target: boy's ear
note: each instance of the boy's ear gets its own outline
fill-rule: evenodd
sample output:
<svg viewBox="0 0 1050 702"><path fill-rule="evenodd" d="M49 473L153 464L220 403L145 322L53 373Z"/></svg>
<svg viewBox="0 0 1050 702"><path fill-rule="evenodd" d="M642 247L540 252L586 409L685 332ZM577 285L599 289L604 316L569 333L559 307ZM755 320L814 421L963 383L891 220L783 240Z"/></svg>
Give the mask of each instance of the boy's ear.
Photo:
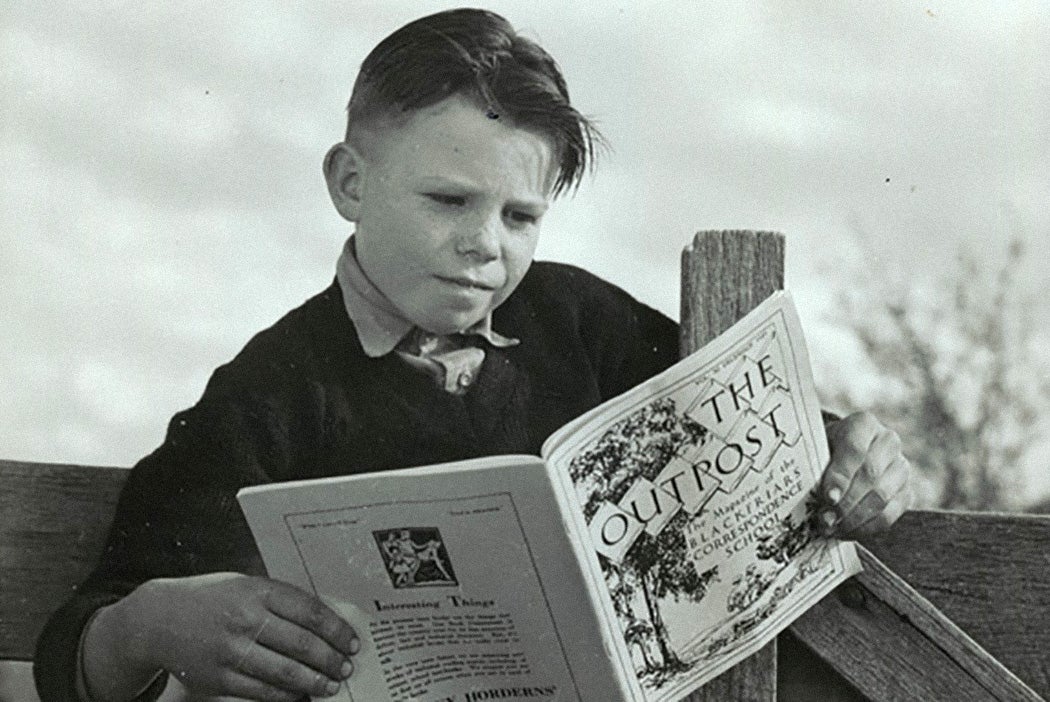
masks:
<svg viewBox="0 0 1050 702"><path fill-rule="evenodd" d="M358 151L347 142L339 142L330 149L324 158L323 169L330 197L336 209L342 217L351 222L358 222L360 214L360 194L364 163Z"/></svg>

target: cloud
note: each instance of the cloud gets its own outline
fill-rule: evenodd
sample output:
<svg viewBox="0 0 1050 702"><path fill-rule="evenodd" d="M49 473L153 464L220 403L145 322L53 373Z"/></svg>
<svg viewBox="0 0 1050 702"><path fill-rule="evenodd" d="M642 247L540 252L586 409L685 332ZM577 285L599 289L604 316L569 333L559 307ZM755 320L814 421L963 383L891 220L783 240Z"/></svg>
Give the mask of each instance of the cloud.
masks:
<svg viewBox="0 0 1050 702"><path fill-rule="evenodd" d="M0 163L11 176L0 182L0 241L6 298L0 320L11 341L2 350L0 456L126 464L155 445L171 412L194 401L212 367L227 359L256 331L330 281L334 259L347 227L330 209L320 174L320 158L343 131L344 107L358 65L375 42L406 21L452 2L182 3L165 6L16 1L5 8L0 56L4 123L0 131ZM1050 149L1048 66L1050 10L1041 2L926 7L902 0L870 6L820 3L544 3L498 0L491 6L548 48L566 71L575 103L598 120L614 148L579 194L556 204L547 219L540 255L585 265L670 314L677 314L678 251L697 229L745 227L787 231L789 283L804 290L811 312L825 306L842 281L829 275L837 259L851 254L858 230L878 242L877 264L911 267L920 275L942 264L961 240L977 240L994 249L1015 229L1030 233L1035 261L1050 255L1050 183L1045 166ZM1031 279L1045 285L1045 270L1038 266Z"/></svg>

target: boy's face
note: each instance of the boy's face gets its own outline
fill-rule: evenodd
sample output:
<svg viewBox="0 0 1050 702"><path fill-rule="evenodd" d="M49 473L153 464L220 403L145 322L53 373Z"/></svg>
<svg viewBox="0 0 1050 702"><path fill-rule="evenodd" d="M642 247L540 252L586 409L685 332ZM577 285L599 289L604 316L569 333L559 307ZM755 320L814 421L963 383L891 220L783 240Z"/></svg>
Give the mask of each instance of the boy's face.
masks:
<svg viewBox="0 0 1050 702"><path fill-rule="evenodd" d="M330 193L341 215L356 223L356 258L369 279L411 322L435 334L459 332L483 318L510 295L528 270L537 242L540 222L548 206L555 172L552 145L543 137L488 116L465 98L453 97L415 113L403 126L384 128L364 149L338 143L325 161Z"/></svg>

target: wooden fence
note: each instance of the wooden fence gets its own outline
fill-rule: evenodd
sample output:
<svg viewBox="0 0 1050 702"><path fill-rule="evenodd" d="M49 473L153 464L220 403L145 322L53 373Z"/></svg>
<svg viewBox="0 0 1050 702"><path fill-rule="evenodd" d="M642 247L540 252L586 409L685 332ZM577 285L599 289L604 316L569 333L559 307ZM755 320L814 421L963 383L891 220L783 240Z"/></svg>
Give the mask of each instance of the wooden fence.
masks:
<svg viewBox="0 0 1050 702"><path fill-rule="evenodd" d="M889 533L860 547L865 571L847 582L797 621L784 636L688 698L697 702L797 700L843 701L956 700L1037 700L1050 694L1050 633L1050 518L932 512L908 513ZM682 254L681 343L683 355L703 346L784 284L784 237L772 232L726 231L699 233Z"/></svg>
<svg viewBox="0 0 1050 702"><path fill-rule="evenodd" d="M908 512L888 533L864 542L860 549L865 571L838 588L767 647L687 698L693 702L756 701L896 702L903 700L1023 701L1050 698L1050 517L927 511ZM0 702L27 702L26 682L35 641L47 617L82 581L99 556L126 469L0 461L0 661L22 662L0 667ZM783 237L765 232L704 232L683 254L682 350L687 353L719 333L783 283Z"/></svg>

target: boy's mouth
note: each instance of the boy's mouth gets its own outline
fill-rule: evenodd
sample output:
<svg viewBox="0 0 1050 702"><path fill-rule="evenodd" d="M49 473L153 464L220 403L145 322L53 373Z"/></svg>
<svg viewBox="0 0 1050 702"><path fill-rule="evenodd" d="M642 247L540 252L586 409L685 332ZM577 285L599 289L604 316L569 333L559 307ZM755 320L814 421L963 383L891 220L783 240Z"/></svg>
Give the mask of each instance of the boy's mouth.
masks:
<svg viewBox="0 0 1050 702"><path fill-rule="evenodd" d="M478 281L465 277L448 277L437 275L436 278L444 282L456 285L464 288L481 290L490 292L496 290L498 286L486 283L482 281Z"/></svg>

